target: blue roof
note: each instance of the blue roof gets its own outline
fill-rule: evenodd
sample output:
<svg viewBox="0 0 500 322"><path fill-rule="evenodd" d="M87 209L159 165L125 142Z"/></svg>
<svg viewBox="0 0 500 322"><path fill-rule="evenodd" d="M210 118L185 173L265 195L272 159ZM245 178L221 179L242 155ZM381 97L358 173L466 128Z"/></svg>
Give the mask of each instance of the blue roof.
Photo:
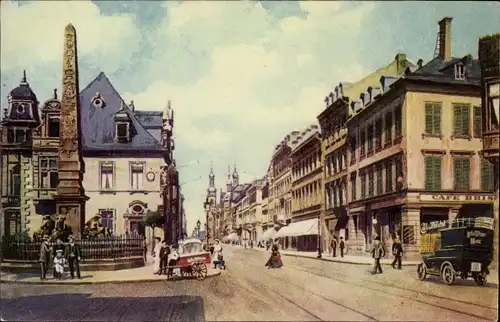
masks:
<svg viewBox="0 0 500 322"><path fill-rule="evenodd" d="M405 78L415 80L429 81L439 83L457 84L480 85L481 70L479 60L475 59L470 55L459 58L453 58L449 60L445 60L439 56L430 61L426 64L409 75L405 75ZM454 74L454 65L461 62L465 67L466 75L465 79L455 79Z"/></svg>
<svg viewBox="0 0 500 322"><path fill-rule="evenodd" d="M149 129L161 129L163 125L163 112L155 111L141 111L135 110L134 114L138 119L140 121L144 128Z"/></svg>
<svg viewBox="0 0 500 322"><path fill-rule="evenodd" d="M163 152L167 150L152 136L141 122L140 118L144 119L143 112L139 112L139 117L133 112L129 108L103 72L101 72L89 85L80 92L80 119L82 131L82 147L83 151L132 151L136 153L142 151L152 151ZM122 109L128 116L131 122L130 134L131 134L130 142L124 143L115 142L115 114ZM105 103L103 107L97 107L91 102L98 92ZM157 116L151 116L151 118L156 120Z"/></svg>

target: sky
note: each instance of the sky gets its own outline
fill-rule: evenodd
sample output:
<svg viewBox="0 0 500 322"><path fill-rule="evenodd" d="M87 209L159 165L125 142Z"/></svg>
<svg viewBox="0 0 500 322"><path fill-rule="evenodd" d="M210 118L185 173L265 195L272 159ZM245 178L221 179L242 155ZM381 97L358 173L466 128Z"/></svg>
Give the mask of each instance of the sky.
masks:
<svg viewBox="0 0 500 322"><path fill-rule="evenodd" d="M237 2L81 1L1 1L1 105L5 108L9 91L17 86L25 68L30 85L42 102L50 98L53 90L61 87L63 32L66 25L71 22L77 30L81 90L103 70L127 103L133 100L137 110L163 110L171 99L175 113L176 162L179 168L190 234L198 218L204 223L203 202L205 198L211 161L214 165L217 188L225 187L228 165L237 166L242 183L265 175L274 148L291 130L301 130L316 122L316 116L324 109L324 98L339 83L359 80L368 73L392 61L397 53L404 53L414 62L421 58L426 62L433 58L439 21L446 16L452 17L452 54L458 57L471 53L476 58L479 37L500 31L500 5L496 2L311 2L288 1Z"/></svg>

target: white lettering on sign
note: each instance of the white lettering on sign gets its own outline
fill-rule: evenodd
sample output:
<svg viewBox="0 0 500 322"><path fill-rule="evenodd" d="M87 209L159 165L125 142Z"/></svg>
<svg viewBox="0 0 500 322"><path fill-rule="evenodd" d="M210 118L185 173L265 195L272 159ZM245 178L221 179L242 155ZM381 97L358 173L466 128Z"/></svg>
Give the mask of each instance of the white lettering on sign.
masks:
<svg viewBox="0 0 500 322"><path fill-rule="evenodd" d="M494 202L494 196L490 194L476 195L469 195L447 194L421 194L419 197L420 201L443 202Z"/></svg>
<svg viewBox="0 0 500 322"><path fill-rule="evenodd" d="M482 240L477 238L470 238L470 245L477 245L482 243Z"/></svg>
<svg viewBox="0 0 500 322"><path fill-rule="evenodd" d="M198 261L205 261L205 257L191 257L193 258L189 258L188 257L187 262L190 263Z"/></svg>
<svg viewBox="0 0 500 322"><path fill-rule="evenodd" d="M444 220L440 221L436 221L427 223L422 223L421 226L421 232L424 233L428 232L428 231L437 229L444 228L448 227L448 221Z"/></svg>
<svg viewBox="0 0 500 322"><path fill-rule="evenodd" d="M478 231L468 231L467 234L467 238L476 237L486 237L486 234L484 232Z"/></svg>

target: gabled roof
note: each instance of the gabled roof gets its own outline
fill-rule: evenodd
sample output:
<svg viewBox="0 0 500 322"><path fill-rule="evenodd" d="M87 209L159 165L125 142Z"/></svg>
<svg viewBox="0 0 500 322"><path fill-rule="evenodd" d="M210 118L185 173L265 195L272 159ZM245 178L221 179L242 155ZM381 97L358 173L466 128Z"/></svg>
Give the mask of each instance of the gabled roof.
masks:
<svg viewBox="0 0 500 322"><path fill-rule="evenodd" d="M145 128L136 115L129 108L103 72L101 72L91 83L80 92L80 119L82 131L82 150L102 150L111 151L115 150L139 152L144 151L155 151L162 152L166 150ZM121 108L130 117L131 125L130 131L131 135L130 142L124 143L115 142L115 123L114 119L116 114ZM98 92L105 103L103 107L96 107L92 101Z"/></svg>

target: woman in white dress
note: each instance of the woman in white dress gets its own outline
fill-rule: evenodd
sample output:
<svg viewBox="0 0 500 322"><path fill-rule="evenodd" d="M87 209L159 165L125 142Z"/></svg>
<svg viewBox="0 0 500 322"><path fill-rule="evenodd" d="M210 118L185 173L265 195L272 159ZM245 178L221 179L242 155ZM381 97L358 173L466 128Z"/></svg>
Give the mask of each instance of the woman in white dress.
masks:
<svg viewBox="0 0 500 322"><path fill-rule="evenodd" d="M159 237L155 237L156 241L154 249L154 263L153 267L154 271L154 274L158 274L160 273L161 261L160 254L162 246Z"/></svg>

